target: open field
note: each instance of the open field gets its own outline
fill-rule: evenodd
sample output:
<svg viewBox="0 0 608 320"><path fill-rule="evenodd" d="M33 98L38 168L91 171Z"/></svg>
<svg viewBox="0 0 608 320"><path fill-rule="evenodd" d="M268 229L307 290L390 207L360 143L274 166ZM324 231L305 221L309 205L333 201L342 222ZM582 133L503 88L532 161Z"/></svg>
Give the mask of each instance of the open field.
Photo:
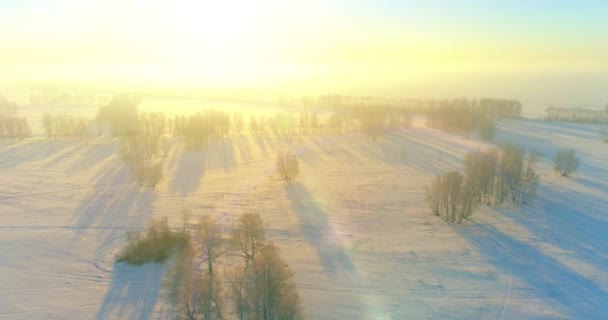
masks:
<svg viewBox="0 0 608 320"><path fill-rule="evenodd" d="M266 237L274 241L296 273L295 278L307 319L601 319L608 317L608 201L608 149L598 140L595 126L549 123L533 120L509 120L501 123L498 139L538 148L545 154L541 167L541 186L535 199L529 205L481 208L463 225L448 225L428 212L423 188L435 174L448 169L461 169L464 155L469 151L486 149L491 145L426 128L421 120L416 126L384 136L375 141L359 135L282 138L274 136L242 136L212 139L202 152L188 151L175 139L170 153L163 161L166 177L155 189L140 187L118 155L118 141L108 138L78 141L44 140L3 141L0 145L0 292L0 319L165 319L169 314L161 293L162 265L147 264L138 268L114 263L118 251L125 243L125 231L144 229L151 218L167 216L174 227L181 224L180 210L188 208L196 215L211 214L229 228L241 212L259 212L266 224ZM572 178L560 178L552 172L551 158L559 147L574 147L582 158L581 171ZM277 151L291 148L300 160L300 176L288 184L276 176L274 162ZM230 259L224 259L219 268L231 263Z"/></svg>

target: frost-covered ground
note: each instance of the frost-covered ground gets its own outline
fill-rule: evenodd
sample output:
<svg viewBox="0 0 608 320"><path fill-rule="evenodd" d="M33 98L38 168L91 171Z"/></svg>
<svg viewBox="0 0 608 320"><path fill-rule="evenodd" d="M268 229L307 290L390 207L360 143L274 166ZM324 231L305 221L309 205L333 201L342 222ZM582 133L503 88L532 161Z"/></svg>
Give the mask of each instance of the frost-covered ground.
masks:
<svg viewBox="0 0 608 320"><path fill-rule="evenodd" d="M540 149L546 155L542 167L542 183L535 201L519 208L511 207L480 208L464 225L447 225L427 212L423 189L434 174L446 169L461 169L463 156L467 151L488 148L486 144L419 126L372 141L360 136L336 137L301 137L288 141L275 137L239 137L213 140L204 152L185 151L178 142L164 162L166 178L155 191L132 184L129 170L118 157L116 140L104 139L85 141L53 141L34 139L16 142L0 142L0 319L165 319L169 314L161 294L162 265L127 266L114 263L116 252L125 244L124 231L143 228L152 217L168 216L172 225L181 225L181 208L189 208L196 215L213 214L229 227L241 212L259 211L267 225L267 237L279 244L283 255L296 272L296 280L307 319L607 319L608 315L608 149L597 137L597 128L583 125L546 123L534 120L503 121L498 140L515 142ZM558 147L574 147L582 158L581 172L572 178L557 177L551 170L551 159ZM301 175L289 185L278 180L274 170L275 151L290 148L300 157Z"/></svg>

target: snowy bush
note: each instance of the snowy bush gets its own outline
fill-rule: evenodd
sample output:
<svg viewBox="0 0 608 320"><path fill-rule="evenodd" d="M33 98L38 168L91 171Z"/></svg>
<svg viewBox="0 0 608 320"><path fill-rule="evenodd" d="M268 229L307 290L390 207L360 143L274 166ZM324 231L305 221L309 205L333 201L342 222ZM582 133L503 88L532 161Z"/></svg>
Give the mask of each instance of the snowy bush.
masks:
<svg viewBox="0 0 608 320"><path fill-rule="evenodd" d="M127 246L121 252L118 257L117 261L136 265L140 265L149 262L163 262L174 252L178 249L186 246L189 242L189 237L187 233L179 231L172 231L168 226L166 217L160 220L153 220L150 224L147 231L141 232L127 232Z"/></svg>

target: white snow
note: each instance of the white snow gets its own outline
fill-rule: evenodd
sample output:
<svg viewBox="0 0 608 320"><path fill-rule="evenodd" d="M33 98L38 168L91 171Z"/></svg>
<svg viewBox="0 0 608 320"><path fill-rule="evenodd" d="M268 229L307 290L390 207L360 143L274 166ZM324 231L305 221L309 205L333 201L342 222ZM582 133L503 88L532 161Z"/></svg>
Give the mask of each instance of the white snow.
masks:
<svg viewBox="0 0 608 320"><path fill-rule="evenodd" d="M125 231L144 228L152 217L168 216L172 225L181 225L181 208L190 208L195 215L213 214L229 227L242 212L259 211L267 225L266 236L277 244L294 271L306 318L315 319L608 319L608 145L600 143L595 126L551 123L534 120L502 121L498 140L539 148L545 155L541 169L542 181L537 197L528 206L481 208L464 225L448 225L428 213L423 188L434 174L448 169L460 169L465 152L491 147L484 143L419 126L371 141L361 136L300 137L289 141L275 137L239 137L214 139L204 152L185 151L178 142L164 162L166 176L164 182L154 190L133 184L129 171L118 157L117 141L107 138L84 141L50 141L42 139L0 142L0 319L165 319L169 313L161 292L162 265L128 266L114 263L116 252L125 244ZM551 169L551 158L559 147L575 147L582 160L580 173L570 178L557 177ZM280 181L273 170L276 151L291 148L300 158L301 174L290 185Z"/></svg>

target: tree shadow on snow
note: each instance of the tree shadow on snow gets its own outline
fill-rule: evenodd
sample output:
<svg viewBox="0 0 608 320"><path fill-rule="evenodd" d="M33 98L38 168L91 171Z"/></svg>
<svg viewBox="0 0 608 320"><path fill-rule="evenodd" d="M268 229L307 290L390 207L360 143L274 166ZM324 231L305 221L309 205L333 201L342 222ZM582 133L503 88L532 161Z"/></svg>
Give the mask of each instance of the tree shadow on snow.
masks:
<svg viewBox="0 0 608 320"><path fill-rule="evenodd" d="M28 140L12 140L1 144L0 145L0 169L9 168L21 165L27 162L34 162L45 159L55 157L59 154L64 152L75 144L73 141L63 141L55 140L51 141L43 140L36 140L32 141Z"/></svg>
<svg viewBox="0 0 608 320"><path fill-rule="evenodd" d="M229 172L234 170L236 164L235 159L235 148L232 139L221 137L216 137L207 141L201 150L190 150L183 147L176 161L174 174L170 187L172 192L182 195L186 195L196 191L199 187L205 171L210 170L217 170L221 169L225 172Z"/></svg>
<svg viewBox="0 0 608 320"><path fill-rule="evenodd" d="M88 232L90 228L103 229L107 231L99 231L98 235L108 235L113 232L123 232L129 228L141 228L146 226L153 211L153 207L156 199L156 192L151 188L143 186L133 180L132 174L128 166L118 160L109 161L101 168L95 181L96 186L82 202L76 210L75 217L76 237L79 238Z"/></svg>
<svg viewBox="0 0 608 320"><path fill-rule="evenodd" d="M151 319L160 293L161 283L164 268L162 264L158 264L150 263L139 266L132 266L122 263L116 263L113 268L111 284L95 317L96 320L115 319Z"/></svg>
<svg viewBox="0 0 608 320"><path fill-rule="evenodd" d="M94 166L104 161L115 153L119 146L113 141L100 141L99 143L95 143L91 145L85 150L80 150L83 154L83 156L79 158L79 160L71 164L67 171L67 175L72 175L77 174Z"/></svg>
<svg viewBox="0 0 608 320"><path fill-rule="evenodd" d="M339 236L328 221L327 215L309 191L300 183L295 181L286 184L286 192L290 200L292 208L299 218L301 230L305 238L317 251L322 266L327 274L331 276L344 271L348 273L354 272L355 268L351 260L346 254L342 241Z"/></svg>
<svg viewBox="0 0 608 320"><path fill-rule="evenodd" d="M608 273L608 232L608 218L606 214L608 208L605 199L555 186L545 186L541 191L538 198L534 199L529 206L525 206L525 214L520 223L542 241L547 242L566 251L568 255L593 266L598 269ZM508 211L499 207L496 211L506 217L513 216Z"/></svg>
<svg viewBox="0 0 608 320"><path fill-rule="evenodd" d="M175 172L170 189L175 193L182 195L186 195L192 193L197 189L202 178L205 165L203 152L199 151L182 150L177 161Z"/></svg>
<svg viewBox="0 0 608 320"><path fill-rule="evenodd" d="M506 275L525 282L533 288L536 296L547 298L556 303L555 308L564 314L577 319L605 319L608 314L608 293L593 281L572 270L554 258L547 255L536 247L527 243L518 240L500 231L493 226L484 224L475 224L467 226L458 226L457 229L461 236L469 241L489 262Z"/></svg>

